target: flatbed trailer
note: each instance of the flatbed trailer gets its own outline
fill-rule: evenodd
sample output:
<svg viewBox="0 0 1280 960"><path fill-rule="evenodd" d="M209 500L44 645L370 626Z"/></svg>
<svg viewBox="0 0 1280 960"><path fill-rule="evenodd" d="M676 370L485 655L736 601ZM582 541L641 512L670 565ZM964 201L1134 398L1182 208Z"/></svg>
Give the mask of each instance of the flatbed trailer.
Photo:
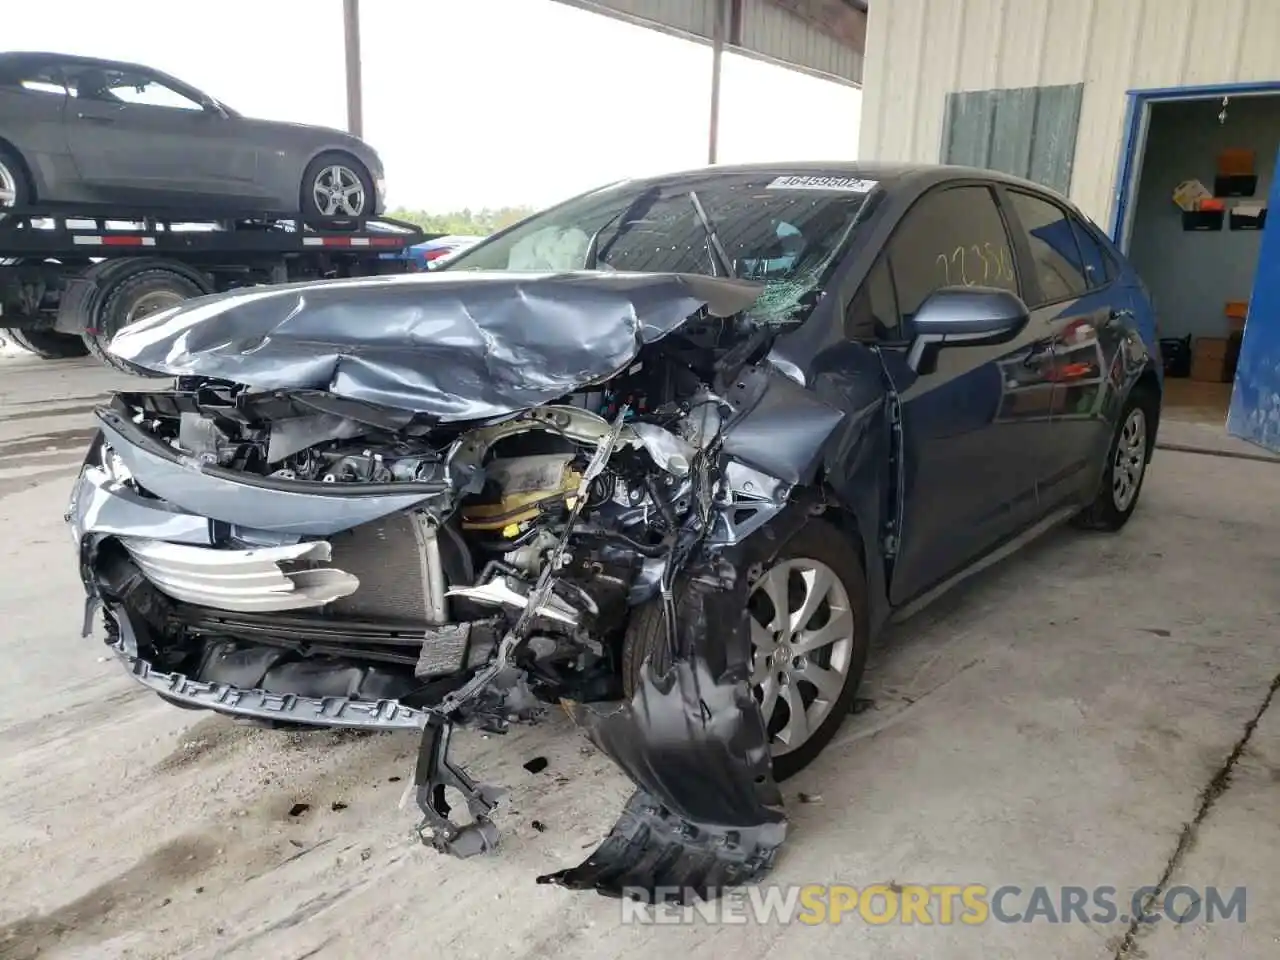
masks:
<svg viewBox="0 0 1280 960"><path fill-rule="evenodd" d="M108 352L109 341L125 326L184 300L239 287L320 279L411 272L417 268L410 258L386 257L433 238L415 225L385 218L352 222L340 228L318 228L296 221L245 216L203 215L198 211L162 214L126 208L80 213L50 208L6 208L0 212L0 335L47 359L92 355L108 366L127 372L144 373Z"/></svg>

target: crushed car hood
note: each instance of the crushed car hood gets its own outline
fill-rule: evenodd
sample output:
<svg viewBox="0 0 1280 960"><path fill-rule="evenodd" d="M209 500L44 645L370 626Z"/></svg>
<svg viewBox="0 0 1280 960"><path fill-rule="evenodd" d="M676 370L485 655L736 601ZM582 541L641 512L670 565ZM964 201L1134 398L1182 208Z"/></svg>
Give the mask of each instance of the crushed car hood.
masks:
<svg viewBox="0 0 1280 960"><path fill-rule="evenodd" d="M751 306L763 289L762 284L693 274L598 272L544 274L480 271L337 280L244 289L191 301L140 321L115 336L110 348L114 354L149 371L176 376L196 375L236 382L259 389L311 389L454 421L500 416L540 405L616 375L635 359L642 346L666 336L704 309L713 316L732 316Z"/></svg>

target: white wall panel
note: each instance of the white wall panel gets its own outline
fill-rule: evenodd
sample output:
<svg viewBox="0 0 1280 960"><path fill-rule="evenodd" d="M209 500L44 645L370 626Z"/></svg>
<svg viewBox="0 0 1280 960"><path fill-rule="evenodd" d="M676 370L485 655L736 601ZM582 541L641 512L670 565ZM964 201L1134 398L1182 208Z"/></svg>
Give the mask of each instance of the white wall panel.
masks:
<svg viewBox="0 0 1280 960"><path fill-rule="evenodd" d="M1128 90L1280 79L1280 0L878 0L871 0L868 25L860 156L869 160L938 162L948 92L1084 83L1071 188L1072 198L1100 223L1106 223L1111 210Z"/></svg>

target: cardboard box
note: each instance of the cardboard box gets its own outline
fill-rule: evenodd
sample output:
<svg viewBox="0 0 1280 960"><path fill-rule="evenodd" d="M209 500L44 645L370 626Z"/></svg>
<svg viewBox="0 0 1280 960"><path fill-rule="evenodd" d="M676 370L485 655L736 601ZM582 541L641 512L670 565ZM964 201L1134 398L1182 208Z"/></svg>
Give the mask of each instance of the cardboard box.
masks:
<svg viewBox="0 0 1280 960"><path fill-rule="evenodd" d="M1227 382L1231 379L1229 359L1229 338L1218 338L1202 337L1195 340L1192 353L1191 379L1203 382Z"/></svg>
<svg viewBox="0 0 1280 960"><path fill-rule="evenodd" d="M1213 199L1213 194L1202 182L1196 179L1191 179L1182 182L1175 187L1172 197L1174 203L1185 211L1197 211L1200 207L1200 202L1207 199Z"/></svg>

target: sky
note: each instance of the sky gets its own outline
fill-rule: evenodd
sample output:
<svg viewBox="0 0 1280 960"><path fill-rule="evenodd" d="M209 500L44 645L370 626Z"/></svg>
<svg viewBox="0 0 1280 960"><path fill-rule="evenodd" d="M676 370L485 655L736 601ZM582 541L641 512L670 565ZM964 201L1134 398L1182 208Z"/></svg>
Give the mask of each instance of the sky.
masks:
<svg viewBox="0 0 1280 960"><path fill-rule="evenodd" d="M700 166L706 163L712 57L709 48L549 0L361 0L365 137L385 161L389 205L444 213L466 207L543 206L615 179ZM191 0L59 0L5 21L0 47L11 50L47 50L146 63L204 90L245 115L346 128L342 0L218 0L215 15L197 15ZM856 158L861 101L860 91L746 57L723 57L719 161L847 160Z"/></svg>

